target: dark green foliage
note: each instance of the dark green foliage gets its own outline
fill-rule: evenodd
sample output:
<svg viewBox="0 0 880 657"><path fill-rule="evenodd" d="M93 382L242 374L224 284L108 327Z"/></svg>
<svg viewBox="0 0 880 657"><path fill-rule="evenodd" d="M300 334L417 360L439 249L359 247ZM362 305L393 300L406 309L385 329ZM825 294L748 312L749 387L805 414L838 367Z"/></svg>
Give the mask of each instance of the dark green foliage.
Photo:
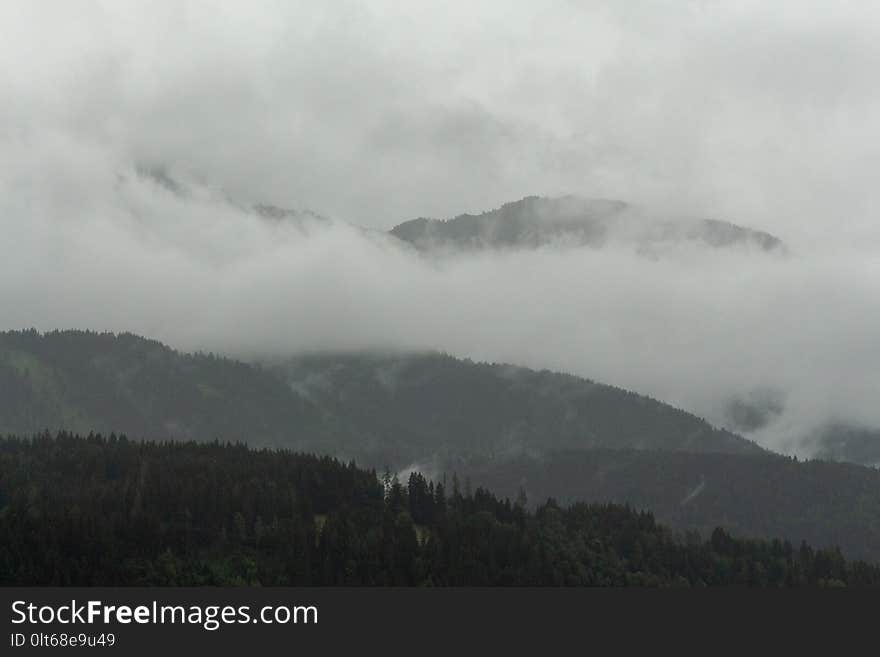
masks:
<svg viewBox="0 0 880 657"><path fill-rule="evenodd" d="M532 512L479 488L469 495L453 484L451 493L415 474L404 485L389 475L384 490L374 473L327 458L213 443L144 443L113 437L62 435L0 440L0 584L9 585L454 585L827 586L880 584L880 568L846 561L836 549L816 550L783 542L740 540L717 528L706 542L692 535L681 539L656 522L651 514L622 506L577 504L565 509L551 499Z"/></svg>
<svg viewBox="0 0 880 657"><path fill-rule="evenodd" d="M311 559L316 558L316 518L382 517L383 495L374 473L328 458L273 451L255 451L242 444L177 442L149 443L92 435L84 439L62 432L55 437L45 434L30 440L0 440L0 579L3 583L28 582L38 584L177 584L222 583L233 584L294 582L308 584L312 576Z"/></svg>
<svg viewBox="0 0 880 657"><path fill-rule="evenodd" d="M564 501L595 501L624 503L653 511L661 521L681 530L696 530L707 536L718 524L739 535L768 538L779 537L798 542L804 539L818 546L838 545L847 556L880 562L880 470L855 465L820 461L803 461L772 454L742 455L599 449L548 453L537 459L530 458L460 461L451 466L500 494L514 496L522 487L532 501L552 496Z"/></svg>
<svg viewBox="0 0 880 657"><path fill-rule="evenodd" d="M474 483L515 499L521 488L534 503L552 496L563 501L618 502L649 510L678 530L696 530L706 536L719 524L739 535L807 541L818 546L839 545L847 556L880 561L880 474L871 469L822 463L799 463L767 453L736 435L715 429L698 418L649 398L575 377L508 366L481 364L440 355L314 355L263 368L213 356L180 354L156 342L133 336L68 331L45 334L27 332L0 333L0 433L27 434L66 426L81 432L120 430L139 438L221 440L328 454L370 466L400 469L413 463L470 477ZM424 499L431 494L430 482L399 481L412 501L395 500L396 507L409 513L417 525L428 523ZM443 492L447 498L454 492L451 480Z"/></svg>

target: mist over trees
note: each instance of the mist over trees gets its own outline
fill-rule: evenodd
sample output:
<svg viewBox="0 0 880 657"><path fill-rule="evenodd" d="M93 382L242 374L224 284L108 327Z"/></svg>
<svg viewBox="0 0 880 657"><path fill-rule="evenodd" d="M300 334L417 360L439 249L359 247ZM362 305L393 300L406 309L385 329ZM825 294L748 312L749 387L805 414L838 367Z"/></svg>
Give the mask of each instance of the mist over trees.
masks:
<svg viewBox="0 0 880 657"><path fill-rule="evenodd" d="M256 366L208 354L186 354L134 335L73 331L0 333L0 432L29 433L47 428L83 431L124 431L135 437L247 441L253 444L314 450L357 459L368 464L398 468L437 456L510 454L561 447L611 446L741 453L761 451L756 445L680 410L631 392L576 377L507 366L475 363L439 354L388 355L350 354L305 356Z"/></svg>
<svg viewBox="0 0 880 657"><path fill-rule="evenodd" d="M34 3L20 0L0 5L0 584L851 586L880 584L880 184L880 93L880 2L838 2L832 13L815 0L663 1L400 2L393 0L246 2L217 8L179 0Z"/></svg>
<svg viewBox="0 0 880 657"><path fill-rule="evenodd" d="M0 230L10 245L0 263L1 330L72 328L135 332L185 350L205 350L243 357L364 348L440 350L462 357L570 372L657 398L727 427L729 404L768 387L784 401L778 414L746 436L765 447L800 457L821 454L877 459L873 448L838 449L840 435L870 437L880 426L876 397L878 311L877 144L864 136L876 134L877 8L867 1L838 6L829 25L827 12L801 0L737 3L533 2L514 8L500 1L413 7L383 0L316 7L257 3L220 12L159 0L146 8L97 2L84 9L15 1L0 7L0 74L6 82L0 122ZM451 241L530 246L515 253L483 248L447 259L417 257L410 245L425 227L456 234ZM585 248L561 249L535 226L547 214L586 239L560 239ZM648 216L647 240L605 240L628 223L627 212ZM597 223L541 208L540 198L564 206L579 198ZM828 451L817 437L834 423L846 426ZM781 240L789 257L768 257Z"/></svg>
<svg viewBox="0 0 880 657"><path fill-rule="evenodd" d="M185 354L135 335L69 331L46 333L28 331L0 333L0 433L26 435L46 429L127 433L137 439L247 442L251 446L302 450L357 462L358 466L401 472L420 471L436 480L455 473L512 500L523 490L534 504L552 497L565 504L614 502L653 512L661 521L680 531L698 531L706 538L719 525L738 536L808 542L821 548L840 547L846 556L880 561L880 474L874 469L834 463L800 462L765 451L735 434L715 429L704 420L641 395L568 375L457 359L441 354L316 354L251 365L208 354Z"/></svg>

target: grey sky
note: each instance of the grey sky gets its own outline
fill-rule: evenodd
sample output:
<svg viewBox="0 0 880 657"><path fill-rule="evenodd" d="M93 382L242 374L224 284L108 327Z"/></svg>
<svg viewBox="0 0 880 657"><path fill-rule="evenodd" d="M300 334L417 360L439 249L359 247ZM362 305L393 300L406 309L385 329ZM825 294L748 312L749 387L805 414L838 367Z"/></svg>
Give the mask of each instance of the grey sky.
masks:
<svg viewBox="0 0 880 657"><path fill-rule="evenodd" d="M490 208L527 194L577 193L618 197L733 218L780 232L790 240L827 238L828 232L861 240L869 230L876 194L872 173L878 168L880 13L876 3L791 1L511 2L120 2L6 2L0 9L3 124L18 139L69 139L79 148L109 150L113 157L180 169L242 197L283 205L305 206L359 223L383 228L419 215L444 216Z"/></svg>
<svg viewBox="0 0 880 657"><path fill-rule="evenodd" d="M764 386L784 390L789 410L763 442L802 453L809 430L836 417L879 427L880 223L876 219L880 157L880 6L870 2L500 2L152 3L0 2L0 328L73 327L136 331L180 346L246 353L369 346L446 349L455 354L565 370L646 392L711 417L723 399ZM568 194L620 198L658 209L724 218L779 234L793 250L788 259L683 248L654 262L622 249L479 255L440 263L427 261L343 225L300 231L266 225L228 201L306 207L343 220L383 229L410 218L481 211L528 194ZM189 185L183 198L133 174L137 166L164 167Z"/></svg>

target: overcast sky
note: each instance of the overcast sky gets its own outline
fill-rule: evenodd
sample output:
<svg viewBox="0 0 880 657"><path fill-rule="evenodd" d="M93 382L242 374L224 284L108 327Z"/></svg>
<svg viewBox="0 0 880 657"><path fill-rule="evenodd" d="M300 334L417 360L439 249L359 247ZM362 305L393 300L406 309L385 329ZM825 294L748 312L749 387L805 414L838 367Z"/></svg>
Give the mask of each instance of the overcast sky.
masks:
<svg viewBox="0 0 880 657"><path fill-rule="evenodd" d="M89 328L136 331L185 348L214 348L234 353L373 346L446 349L452 353L570 371L639 390L710 416L723 400L763 387L783 390L790 410L764 444L797 452L811 429L837 417L880 428L880 348L880 204L880 5L874 2L748 1L408 2L27 2L0 2L0 328ZM659 210L723 218L776 233L792 248L789 259L686 249L654 262L625 250L487 254L440 263L426 261L340 224L307 232L268 226L234 206L258 202L313 211L382 230L409 218L483 211L527 195L568 194L626 199ZM188 186L183 197L133 174L138 167L164 168Z"/></svg>
<svg viewBox="0 0 880 657"><path fill-rule="evenodd" d="M236 195L279 205L304 206L354 222L385 228L422 214L441 217L486 209L528 194L584 193L668 205L764 226L789 238L824 239L829 231L859 240L873 228L880 136L880 6L873 2L659 0L636 2L596 1L334 2L47 2L28 0L0 5L0 116L5 134L31 153L35 145L59 146L186 171Z"/></svg>

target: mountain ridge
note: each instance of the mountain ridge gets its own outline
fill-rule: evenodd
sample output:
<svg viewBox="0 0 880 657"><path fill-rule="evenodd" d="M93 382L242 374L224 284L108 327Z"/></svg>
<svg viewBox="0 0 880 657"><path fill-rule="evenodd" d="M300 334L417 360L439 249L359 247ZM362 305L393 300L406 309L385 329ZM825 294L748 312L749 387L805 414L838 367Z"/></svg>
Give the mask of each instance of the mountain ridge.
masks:
<svg viewBox="0 0 880 657"><path fill-rule="evenodd" d="M653 215L623 201L607 199L592 199L571 195L557 197L528 196L480 214L462 214L446 220L421 217L396 225L389 233L423 251L462 249L536 248L552 244L599 247L616 240L635 244L641 249L649 249L668 242L700 242L710 247L750 246L765 252L785 252L785 246L780 238L766 232L715 219L674 216Z"/></svg>
<svg viewBox="0 0 880 657"><path fill-rule="evenodd" d="M31 330L0 333L0 434L29 435L49 429L104 433L123 433L137 439L218 441L328 455L368 467L457 474L511 497L524 488L530 497L626 503L649 509L678 529L706 532L714 525L731 527L743 535L808 540L819 545L841 545L847 553L880 561L880 474L874 469L853 465L798 461L768 452L734 434L715 428L700 418L647 397L573 376L512 366L471 362L440 354L315 354L260 364L248 364L209 354L186 354L138 335L73 331L39 332Z"/></svg>
<svg viewBox="0 0 880 657"><path fill-rule="evenodd" d="M53 427L81 431L124 431L135 437L237 440L246 434L257 445L319 450L355 458L378 467L389 465L397 467L447 453L510 454L562 447L625 447L733 452L762 451L757 445L679 409L641 395L573 376L504 365L479 364L440 354L403 355L349 354L300 356L286 361L253 365L212 355L179 353L158 342L127 334L64 331L45 333L26 331L0 333L0 432L25 434Z"/></svg>
<svg viewBox="0 0 880 657"><path fill-rule="evenodd" d="M529 196L477 214L465 213L446 219L419 217L398 224L386 231L343 221L305 207L294 209L269 202L243 203L202 183L179 177L168 167L139 165L135 169L135 175L180 199L192 198L196 191L223 201L236 210L272 223L287 223L303 228L312 225L329 226L342 223L369 234L385 236L423 252L445 252L496 249L533 249L548 246L601 248L612 242L634 247L642 254L655 256L655 251L671 244L696 243L712 248L749 247L765 253L787 253L787 248L780 238L767 232L721 220L655 212L621 200L604 198L587 198L572 194L555 197Z"/></svg>

